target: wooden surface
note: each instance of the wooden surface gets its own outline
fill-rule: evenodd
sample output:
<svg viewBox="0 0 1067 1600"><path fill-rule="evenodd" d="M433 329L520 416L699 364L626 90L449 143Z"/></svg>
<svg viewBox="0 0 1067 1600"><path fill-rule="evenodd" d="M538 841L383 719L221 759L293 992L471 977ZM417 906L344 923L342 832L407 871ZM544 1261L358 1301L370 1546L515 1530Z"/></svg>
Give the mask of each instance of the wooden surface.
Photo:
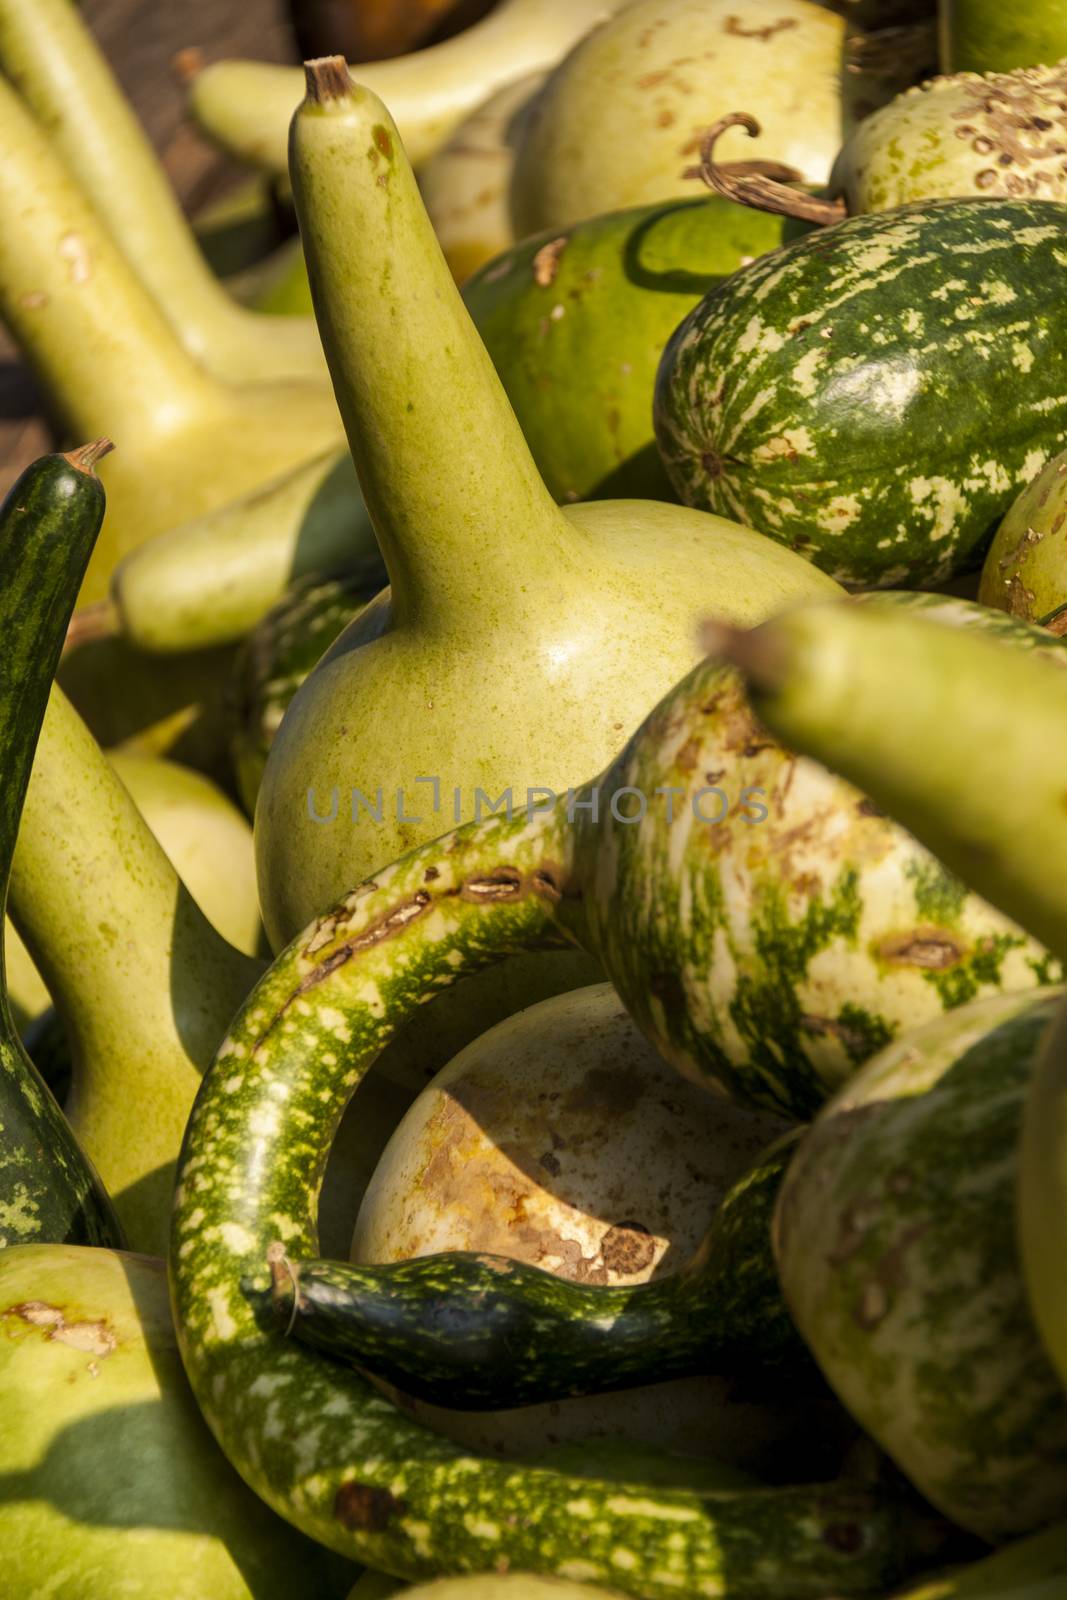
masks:
<svg viewBox="0 0 1067 1600"><path fill-rule="evenodd" d="M284 0L82 0L81 8L148 131L187 210L194 212L241 178L196 133L184 116L184 93L172 66L173 58L183 49L198 48L205 62L238 54L279 61L297 58ZM50 433L40 416L38 396L0 328L0 494L4 493L25 465L52 445Z"/></svg>

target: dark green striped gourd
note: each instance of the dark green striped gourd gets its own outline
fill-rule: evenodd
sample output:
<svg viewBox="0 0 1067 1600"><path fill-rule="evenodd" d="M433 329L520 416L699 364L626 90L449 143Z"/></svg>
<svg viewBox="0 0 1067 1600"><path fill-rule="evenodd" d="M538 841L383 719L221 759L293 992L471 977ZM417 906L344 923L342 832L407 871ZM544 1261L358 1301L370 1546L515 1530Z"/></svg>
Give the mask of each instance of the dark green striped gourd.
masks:
<svg viewBox="0 0 1067 1600"><path fill-rule="evenodd" d="M418 1397L465 1410L517 1406L700 1373L785 1368L795 1384L810 1379L810 1362L781 1300L769 1228L775 1199L798 1137L792 1132L773 1146L725 1197L698 1252L684 1270L643 1284L614 1288L576 1283L507 1257L453 1251L377 1267L322 1261L296 1264L280 1246L272 1251L272 1295L278 1326L315 1348L355 1362Z"/></svg>
<svg viewBox="0 0 1067 1600"><path fill-rule="evenodd" d="M752 722L732 672L703 662L659 705L604 776L535 816L497 814L421 847L358 887L280 955L235 1018L199 1093L180 1156L171 1255L175 1315L187 1370L204 1413L230 1459L269 1503L316 1539L380 1569L409 1578L509 1564L602 1582L652 1600L668 1595L772 1599L879 1592L929 1550L930 1525L886 1490L805 1489L703 1499L677 1490L619 1492L548 1471L479 1458L407 1421L364 1376L285 1337L270 1309L271 1267L285 1271L318 1257L315 1202L331 1140L348 1100L375 1057L427 995L517 951L577 943L598 955L640 1024L682 1071L719 1078L743 1096L803 1115L904 1023L1004 982L1023 987L1053 975L1042 950L953 882L896 827L813 765L798 766ZM793 794L805 821L850 807L842 854L816 869L817 854L761 845L751 786L766 783L771 810ZM816 1016L804 996L805 973L826 950L852 987ZM768 878L750 895L739 866L762 851ZM752 901L757 924L730 923L734 901ZM728 818L705 808L717 786L726 791ZM625 819L635 797L648 800L644 822ZM766 1013L762 1034L747 1022L758 1004ZM311 1416L315 1424L294 1448L293 1436Z"/></svg>
<svg viewBox="0 0 1067 1600"><path fill-rule="evenodd" d="M5 902L12 858L34 754L68 622L104 515L104 491L92 467L111 445L103 439L70 453L45 456L26 469L0 508L0 814L0 910ZM121 1233L107 1196L52 1095L27 1056L9 1011L5 984L0 984L0 1244L51 1243L122 1245Z"/></svg>
<svg viewBox="0 0 1067 1600"><path fill-rule="evenodd" d="M806 556L841 581L853 586L932 585L979 565L996 526L1018 492L1067 441L1067 308L1060 287L1067 236L1067 207L1050 201L938 200L846 220L750 264L714 291L679 325L664 353L656 384L654 427L674 489L685 502L748 523Z"/></svg>

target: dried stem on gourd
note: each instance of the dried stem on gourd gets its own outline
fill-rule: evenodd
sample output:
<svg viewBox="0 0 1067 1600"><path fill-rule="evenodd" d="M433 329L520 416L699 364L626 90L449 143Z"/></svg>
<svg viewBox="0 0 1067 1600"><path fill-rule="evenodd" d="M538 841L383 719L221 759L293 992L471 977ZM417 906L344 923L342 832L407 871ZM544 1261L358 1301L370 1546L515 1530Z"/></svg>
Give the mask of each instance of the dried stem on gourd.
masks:
<svg viewBox="0 0 1067 1600"><path fill-rule="evenodd" d="M764 211L813 222L823 226L843 220L848 213L844 200L827 200L787 187L785 181L800 181L803 175L793 169L769 162L719 163L714 160L714 147L721 137L730 127L743 127L750 137L757 137L762 130L758 121L748 113L734 112L719 119L709 127L702 143L700 164L686 169L684 177L699 177L713 191L734 202Z"/></svg>

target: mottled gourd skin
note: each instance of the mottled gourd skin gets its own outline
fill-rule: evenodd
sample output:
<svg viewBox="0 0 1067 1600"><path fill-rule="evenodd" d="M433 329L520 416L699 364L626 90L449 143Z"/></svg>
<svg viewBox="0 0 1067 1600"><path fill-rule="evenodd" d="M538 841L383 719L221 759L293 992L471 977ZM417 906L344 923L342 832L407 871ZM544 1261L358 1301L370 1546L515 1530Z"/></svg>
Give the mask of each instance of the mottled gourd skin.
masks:
<svg viewBox="0 0 1067 1600"><path fill-rule="evenodd" d="M1013 5L1001 0L940 0L939 9L941 62L946 71L999 72L1040 63L1050 64L1067 56L1067 17L1061 0L1027 0Z"/></svg>
<svg viewBox="0 0 1067 1600"><path fill-rule="evenodd" d="M932 585L979 565L992 532L1020 486L1029 481L1067 437L1067 319L1059 289L1060 257L1067 246L1067 208L1050 202L991 201L987 204L942 200L851 219L797 241L735 274L683 321L664 352L655 392L655 428L667 471L683 500L760 527L849 585Z"/></svg>
<svg viewBox="0 0 1067 1600"><path fill-rule="evenodd" d="M676 498L657 453L651 422L651 400L657 366L671 332L700 298L738 268L782 243L784 220L711 196L597 215L565 229L544 232L522 242L479 272L464 288L464 299L498 372L547 487L558 502L631 496L664 500Z"/></svg>
<svg viewBox="0 0 1067 1600"><path fill-rule="evenodd" d="M1024 650L1036 652L1058 666L1067 668L1067 650L1064 639L1054 631L1016 615L1011 615L987 601L974 601L929 591L903 590L874 590L853 595L853 602L866 606L890 605L897 609L923 613L930 620L947 623L965 630L977 630Z"/></svg>
<svg viewBox="0 0 1067 1600"><path fill-rule="evenodd" d="M1067 1403L1031 1315L1016 1241L1015 1195L1022 1110L1035 1056L1059 1002L1058 995L991 997L893 1043L826 1108L803 1141L783 1184L776 1213L776 1250L785 1296L806 1342L844 1404L929 1500L957 1523L994 1543L1033 1530L1067 1513Z"/></svg>
<svg viewBox="0 0 1067 1600"><path fill-rule="evenodd" d="M428 994L520 949L556 947L563 938L578 938L592 886L592 862L581 869L574 847L588 852L590 835L568 827L563 806L550 816L477 822L419 848L356 889L283 952L237 1015L205 1079L188 1125L179 1169L170 1257L175 1317L185 1366L204 1414L231 1462L270 1505L327 1546L395 1575L413 1578L509 1566L607 1584L645 1600L811 1600L884 1591L944 1550L945 1527L889 1491L840 1484L702 1497L682 1488L631 1490L536 1467L486 1460L411 1424L360 1373L301 1348L259 1313L268 1284L267 1251L279 1241L294 1261L318 1256L314 1203L331 1139L348 1100L382 1047ZM696 948L703 907L696 903L686 943ZM294 1423L310 1415L317 1420L293 1448Z"/></svg>
<svg viewBox="0 0 1067 1600"><path fill-rule="evenodd" d="M1025 488L1011 506L997 530L983 566L979 594L984 603L1026 620L1049 619L1054 632L1060 633L1064 620L1050 617L1067 599L1067 450L1055 456Z"/></svg>
<svg viewBox="0 0 1067 1600"><path fill-rule="evenodd" d="M230 750L241 800L251 816L270 748L289 702L322 655L371 597L362 578L358 576L319 580L312 577L294 585L247 637L237 653L227 688L226 707Z"/></svg>
<svg viewBox="0 0 1067 1600"><path fill-rule="evenodd" d="M718 1082L738 1098L801 1118L810 1116L865 1060L901 1031L993 989L1018 989L1057 980L1059 968L1034 940L971 893L911 837L850 786L812 761L790 754L759 726L734 673L705 662L662 702L604 779L606 795L629 788L648 798L646 820L622 823L608 810L597 823L579 812L577 856L591 943L636 1021L683 1073ZM633 796L619 800L617 810L637 810Z"/></svg>
<svg viewBox="0 0 1067 1600"><path fill-rule="evenodd" d="M849 139L835 163L827 192L844 197L850 215L887 210L902 204L941 197L1067 200L1067 63L1049 67L1036 66L998 75L963 73L934 78L908 90L864 120Z"/></svg>

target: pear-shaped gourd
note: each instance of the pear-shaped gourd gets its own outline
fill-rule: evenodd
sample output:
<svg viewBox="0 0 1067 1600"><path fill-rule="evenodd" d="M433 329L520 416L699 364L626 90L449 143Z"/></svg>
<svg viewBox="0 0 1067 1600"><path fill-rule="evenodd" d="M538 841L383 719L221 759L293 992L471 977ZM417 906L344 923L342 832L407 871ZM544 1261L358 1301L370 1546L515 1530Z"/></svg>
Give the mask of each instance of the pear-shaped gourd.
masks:
<svg viewBox="0 0 1067 1600"><path fill-rule="evenodd" d="M485 18L451 39L393 60L360 65L359 78L385 101L398 127L409 159L418 165L434 154L462 119L496 89L516 78L550 66L586 31L623 4L625 0L503 0ZM284 175L287 169L287 128L304 89L297 69L254 62L222 61L206 68L193 80L189 108L203 131L224 150L242 160Z"/></svg>
<svg viewBox="0 0 1067 1600"><path fill-rule="evenodd" d="M154 1254L165 1248L173 1165L195 1090L234 1010L262 970L262 964L234 948L212 927L178 876L120 779L61 692L51 695L33 768L12 868L9 911L52 995L70 1043L74 1082L66 1107L68 1120L104 1178L132 1247Z"/></svg>
<svg viewBox="0 0 1067 1600"><path fill-rule="evenodd" d="M464 300L500 377L546 486L558 502L623 495L668 500L675 497L656 450L650 416L653 383L662 349L677 323L704 293L748 260L778 245L784 229L780 220L712 197L616 212L520 243L464 285ZM179 651L239 637L257 623L291 580L305 574L354 570L373 560L376 548L350 455L342 449L296 469L274 485L142 545L124 560L115 573L112 596L117 626L146 652Z"/></svg>
<svg viewBox="0 0 1067 1600"><path fill-rule="evenodd" d="M17 1246L0 1251L0 1388L4 1394L5 1420L0 1436L0 1582L7 1597L62 1594L72 1600L119 1594L132 1600L312 1600L341 1600L355 1570L295 1533L248 1491L211 1438L188 1389L175 1344L163 1261L115 1251L50 1244Z"/></svg>
<svg viewBox="0 0 1067 1600"><path fill-rule="evenodd" d="M92 468L109 444L103 439L67 456L47 456L27 468L0 507L0 630L5 641L0 666L0 768L5 776L0 791L0 912L7 901L12 859L49 690L76 595L104 514L104 494ZM3 972L3 926L0 920L0 1125L3 1135L3 1159L0 1168L0 1257L7 1254L5 1246L32 1240L108 1245L122 1243L121 1229L102 1184L23 1048L8 1004Z"/></svg>
<svg viewBox="0 0 1067 1600"><path fill-rule="evenodd" d="M1027 0L1027 4L1006 6L995 0L939 0L941 68L945 71L997 72L1040 64L1049 65L1067 56L1067 18L1060 0Z"/></svg>
<svg viewBox="0 0 1067 1600"><path fill-rule="evenodd" d="M801 1143L782 1183L775 1216L776 1255L785 1299L807 1345L841 1400L918 1488L953 1521L993 1543L1037 1529L1067 1514L1067 1401L1030 1313L1016 1236L1015 1196L1022 1111L1037 1051L1062 998L1058 991L1045 996L998 996L966 1007L892 1043L825 1108Z"/></svg>
<svg viewBox="0 0 1067 1600"><path fill-rule="evenodd" d="M510 213L510 191L516 149L521 145L529 108L545 77L541 71L524 75L498 89L464 119L440 149L419 170L419 184L426 208L453 276L461 284L482 265L508 248L515 240Z"/></svg>
<svg viewBox="0 0 1067 1600"><path fill-rule="evenodd" d="M297 382L231 386L214 379L182 348L158 307L130 269L46 137L9 84L0 79L0 141L5 152L0 177L0 315L37 373L49 404L65 427L80 434L107 431L123 443L105 477L109 509L82 593L83 602L102 598L118 555L155 533L208 511L323 450L341 429L332 397L323 385Z"/></svg>
<svg viewBox="0 0 1067 1600"><path fill-rule="evenodd" d="M319 321L360 479L392 584L340 636L294 698L270 753L256 811L257 858L265 922L272 944L280 944L362 873L481 807L526 804L528 789L560 790L612 754L625 730L692 659L692 623L700 607L752 618L828 581L770 542L724 521L655 503L607 502L559 510L550 497L445 265L390 118L377 97L351 83L341 63L326 61L309 69L310 95L293 122L293 182Z"/></svg>
<svg viewBox="0 0 1067 1600"><path fill-rule="evenodd" d="M517 949L584 943L610 957L612 978L630 1009L644 996L638 1021L674 1063L705 1076L723 1056L708 977L709 954L720 942L720 899L706 873L719 840L692 808L709 794L707 774L724 765L703 727L720 709L746 747L753 737L724 704L725 673L700 665L648 720L627 751L601 778L531 821L498 815L422 846L357 887L281 954L236 1016L196 1099L180 1161L170 1256L176 1320L186 1369L215 1435L247 1481L302 1529L356 1558L373 1548L380 1563L404 1577L455 1570L457 1538L465 1567L499 1564L581 1574L639 1596L666 1594L655 1577L681 1534L686 1566L672 1592L682 1596L859 1594L886 1590L943 1548L944 1533L887 1489L828 1486L711 1495L647 1486L634 1498L605 1483L487 1458L428 1433L383 1405L380 1391L352 1367L299 1347L266 1314L273 1274L299 1287L301 1268L315 1252L314 1204L322 1167L343 1108L381 1048L429 995ZM316 1417L316 1435L300 1453L269 1450L269 1432L309 1413ZM847 1503L851 1534L846 1542L827 1534ZM496 1515L506 1483L509 1503L525 1508L513 1521ZM612 1560L620 1546L632 1553L633 1563ZM377 1507L371 1532L363 1507Z"/></svg>
<svg viewBox="0 0 1067 1600"><path fill-rule="evenodd" d="M620 1285L678 1272L699 1244L707 1222L730 1185L788 1125L771 1114L746 1109L684 1083L638 1033L610 985L597 985L541 1002L485 1032L434 1077L394 1130L362 1200L349 1256L355 1262L384 1264L442 1251L469 1250L528 1262L577 1283ZM780 1392L765 1399L751 1380L737 1384L727 1376L703 1376L505 1411L468 1412L407 1400L406 1409L435 1430L472 1448L509 1456L538 1450L545 1440L624 1440L666 1447L787 1478L786 1461L805 1456L808 1475L834 1472L832 1453L813 1448L809 1397L791 1407Z"/></svg>
<svg viewBox="0 0 1067 1600"><path fill-rule="evenodd" d="M40 122L131 266L158 303L191 355L217 377L235 382L290 378L326 379L325 366L317 331L310 317L267 321L235 303L209 269L153 150L73 0L0 0L0 66Z"/></svg>
<svg viewBox="0 0 1067 1600"><path fill-rule="evenodd" d="M1067 600L1067 539L1063 536L1067 515L1067 452L1062 452L1051 459L1019 495L998 528L983 565L979 594L982 601L1023 619L1046 623L1055 633L1063 633Z"/></svg>
<svg viewBox="0 0 1067 1600"><path fill-rule="evenodd" d="M115 750L107 757L181 878L211 923L228 941L251 955L261 936L251 830L234 803L205 776L171 761ZM5 931L5 960L9 1003L20 1030L51 1005L50 996L17 932L9 921Z"/></svg>
<svg viewBox="0 0 1067 1600"><path fill-rule="evenodd" d="M813 183L825 182L835 157L858 116L912 80L905 70L887 84L849 59L848 28L843 18L810 0L749 0L742 12L731 0L634 0L578 43L554 70L528 112L512 178L511 213L517 237L567 225L602 212L690 193L691 169L709 124L743 104L758 110L765 131L759 154L778 168L777 173ZM729 133L723 143L727 161L749 158L742 135Z"/></svg>

